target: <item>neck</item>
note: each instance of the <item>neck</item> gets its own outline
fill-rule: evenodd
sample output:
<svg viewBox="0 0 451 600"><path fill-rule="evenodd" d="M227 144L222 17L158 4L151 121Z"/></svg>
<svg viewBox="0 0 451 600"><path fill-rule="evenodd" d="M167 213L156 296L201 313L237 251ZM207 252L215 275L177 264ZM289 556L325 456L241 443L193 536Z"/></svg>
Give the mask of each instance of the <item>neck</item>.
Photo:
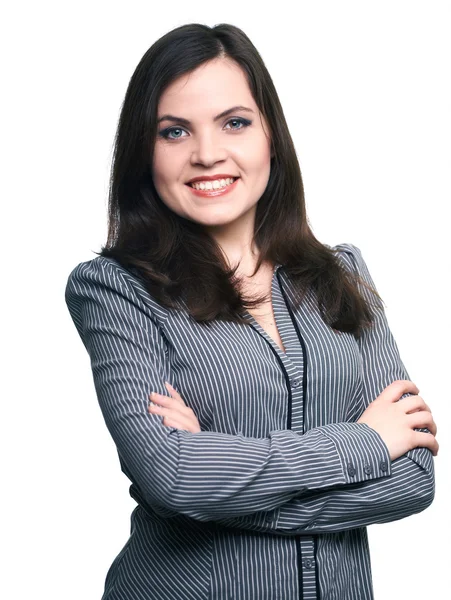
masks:
<svg viewBox="0 0 451 600"><path fill-rule="evenodd" d="M232 268L239 264L237 272L250 275L253 273L259 257L259 250L256 246L253 238L255 223L255 216L256 206L254 205L251 209L234 221L220 226L213 226L207 227L209 234L213 237L220 247L227 261L228 265Z"/></svg>

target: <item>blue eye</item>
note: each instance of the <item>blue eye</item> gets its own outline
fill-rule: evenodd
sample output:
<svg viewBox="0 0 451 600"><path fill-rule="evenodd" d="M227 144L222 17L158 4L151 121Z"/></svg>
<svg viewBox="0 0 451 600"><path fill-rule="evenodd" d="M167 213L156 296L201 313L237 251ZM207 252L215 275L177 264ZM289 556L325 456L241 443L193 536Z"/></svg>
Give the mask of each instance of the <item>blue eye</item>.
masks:
<svg viewBox="0 0 451 600"><path fill-rule="evenodd" d="M244 128L250 125L251 123L252 122L243 118L232 118L226 123L232 123L234 122L239 123L243 126L239 128L233 128L233 130L239 130Z"/></svg>
<svg viewBox="0 0 451 600"><path fill-rule="evenodd" d="M175 137L170 137L170 134L177 132L187 131L180 127L171 127L160 131L158 135L163 138L169 140L173 141L187 136L176 135ZM234 131L239 131L251 125L252 121L242 118L232 118L227 121L226 125L230 123L237 123L241 125L240 127L232 127L231 130Z"/></svg>
<svg viewBox="0 0 451 600"><path fill-rule="evenodd" d="M178 139L183 136L176 136L175 138L169 137L169 134L176 132L185 131L181 128L180 128L172 127L174 128L169 128L160 132L159 135L164 138L167 139Z"/></svg>

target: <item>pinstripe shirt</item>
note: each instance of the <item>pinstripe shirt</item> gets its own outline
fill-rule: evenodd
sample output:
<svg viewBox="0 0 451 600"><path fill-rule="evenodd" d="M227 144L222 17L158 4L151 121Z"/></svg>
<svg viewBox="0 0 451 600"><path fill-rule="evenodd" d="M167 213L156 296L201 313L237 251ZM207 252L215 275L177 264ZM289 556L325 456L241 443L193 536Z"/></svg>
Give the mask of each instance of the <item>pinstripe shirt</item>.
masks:
<svg viewBox="0 0 451 600"><path fill-rule="evenodd" d="M248 312L249 325L214 320L208 327L190 317L187 310L167 309L150 296L139 279L113 259L98 257L77 265L68 276L65 296L70 315L89 354L96 393L105 422L117 448L121 469L131 482L130 495L138 502L131 515L131 535L107 572L103 600L369 600L374 597L366 526L396 520L424 510L434 499L433 454L426 448L415 448L392 462L383 439L368 425L356 422L370 402L396 379L409 379L381 304L377 305L375 325L357 340L352 334L334 331L322 320L311 291L294 310L294 289L282 265L276 265L270 289L275 318L285 353ZM171 383L198 417L202 432L192 433L163 425L163 416L148 413L150 391L169 396L164 381ZM344 267L354 271L375 287L359 248L345 242L333 248ZM362 285L361 292L370 300L369 293Z"/></svg>

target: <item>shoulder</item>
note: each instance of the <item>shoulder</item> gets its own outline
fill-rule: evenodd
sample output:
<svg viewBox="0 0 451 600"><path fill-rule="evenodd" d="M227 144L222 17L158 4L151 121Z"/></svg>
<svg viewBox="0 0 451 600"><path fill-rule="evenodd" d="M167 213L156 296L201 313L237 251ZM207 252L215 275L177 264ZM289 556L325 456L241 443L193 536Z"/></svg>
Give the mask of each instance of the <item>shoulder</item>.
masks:
<svg viewBox="0 0 451 600"><path fill-rule="evenodd" d="M361 251L357 246L351 243L344 242L334 246L324 245L332 251L338 258L342 264L350 270L358 273L361 269L363 259Z"/></svg>
<svg viewBox="0 0 451 600"><path fill-rule="evenodd" d="M79 263L70 271L67 282L70 284L77 282L89 283L89 281L96 282L102 281L107 277L113 278L114 282L119 281L122 277L121 273L122 267L113 259L98 256L93 259Z"/></svg>
<svg viewBox="0 0 451 600"><path fill-rule="evenodd" d="M86 293L90 290L95 290L100 292L102 288L106 289L110 289L127 294L127 287L121 270L123 270L117 262L112 259L97 256L96 258L78 263L70 272L68 276L65 291L66 300L71 299L74 295Z"/></svg>
<svg viewBox="0 0 451 600"><path fill-rule="evenodd" d="M119 298L131 302L146 312L150 311L158 321L164 321L167 316L167 310L158 303L149 293L139 278L114 259L101 256L97 256L93 259L78 263L69 273L65 289L65 301L70 306L87 298L95 299L100 302L105 298L114 294Z"/></svg>
<svg viewBox="0 0 451 600"><path fill-rule="evenodd" d="M365 299L380 309L383 306L381 297L379 295L375 283L360 249L352 243L342 243L332 247L328 247L335 252L342 265L356 277L355 282L357 287Z"/></svg>

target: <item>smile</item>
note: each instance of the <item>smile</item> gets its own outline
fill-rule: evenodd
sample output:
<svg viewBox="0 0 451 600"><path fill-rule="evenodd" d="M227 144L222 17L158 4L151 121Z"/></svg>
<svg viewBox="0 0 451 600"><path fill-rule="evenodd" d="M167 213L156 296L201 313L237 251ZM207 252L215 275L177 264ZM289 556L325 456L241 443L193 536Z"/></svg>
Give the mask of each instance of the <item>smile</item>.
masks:
<svg viewBox="0 0 451 600"><path fill-rule="evenodd" d="M207 190L218 189L224 187L233 183L236 178L227 178L225 179L211 180L202 182L202 181L191 183L189 185L194 188L200 190Z"/></svg>
<svg viewBox="0 0 451 600"><path fill-rule="evenodd" d="M202 197L212 197L221 196L230 192L236 187L239 178L232 179L228 178L219 180L192 183L187 185L195 195Z"/></svg>

